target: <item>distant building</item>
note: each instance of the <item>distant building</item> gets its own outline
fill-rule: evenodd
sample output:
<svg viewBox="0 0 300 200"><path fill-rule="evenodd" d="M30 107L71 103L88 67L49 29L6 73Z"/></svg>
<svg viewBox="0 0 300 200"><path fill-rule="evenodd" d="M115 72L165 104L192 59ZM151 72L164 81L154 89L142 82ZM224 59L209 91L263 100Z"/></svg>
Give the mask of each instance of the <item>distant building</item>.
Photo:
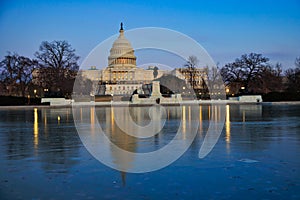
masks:
<svg viewBox="0 0 300 200"><path fill-rule="evenodd" d="M190 83L191 87L192 87L197 90L198 89L203 89L203 86L206 82L207 84L207 68L195 68L191 70L192 69L183 68L179 68L172 71L172 75L174 75L179 78L185 80L187 84Z"/></svg>
<svg viewBox="0 0 300 200"><path fill-rule="evenodd" d="M152 81L159 78L165 74L171 74L181 79L186 80L187 83L190 80L189 75L190 73L184 68L175 69L171 71L164 70L160 70L155 66L149 66L148 69L138 68L136 65L136 57L134 53L134 50L129 42L124 35L124 30L121 22L121 25L118 38L114 42L110 50L110 54L108 58L108 65L105 69L101 70L96 69L96 67L92 67L88 70L81 70L82 77L89 79L94 82L94 86L96 87L94 91L95 94L100 94L121 95L130 96L136 90L141 89L143 85L152 83ZM195 81L194 86L202 87L202 83L206 78L207 76L204 69L196 68L193 81Z"/></svg>
<svg viewBox="0 0 300 200"><path fill-rule="evenodd" d="M88 70L83 70L81 71L81 75L85 78L92 80L90 81L94 81L98 82L102 80L102 70L98 70L95 66L93 66Z"/></svg>

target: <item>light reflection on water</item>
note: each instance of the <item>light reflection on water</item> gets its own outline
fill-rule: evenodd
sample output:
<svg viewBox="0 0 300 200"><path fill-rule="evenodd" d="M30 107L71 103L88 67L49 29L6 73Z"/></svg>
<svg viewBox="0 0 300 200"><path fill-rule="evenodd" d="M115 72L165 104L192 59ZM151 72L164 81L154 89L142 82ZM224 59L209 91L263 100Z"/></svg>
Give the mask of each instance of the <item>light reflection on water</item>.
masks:
<svg viewBox="0 0 300 200"><path fill-rule="evenodd" d="M227 152L230 153L230 105L226 105L226 118L225 125L225 129L226 137L225 135L226 146Z"/></svg>
<svg viewBox="0 0 300 200"><path fill-rule="evenodd" d="M273 198L298 198L300 186L299 158L300 154L300 106L236 105L226 105L226 118L222 135L214 149L205 159L201 160L196 156L198 152L209 125L209 120L213 115L216 119L220 119L220 107L212 105L199 105L199 125L198 135L188 151L180 159L170 166L160 171L139 175L126 174L109 169L93 159L86 151L78 137L74 126L71 108L54 108L0 109L0 150L1 154L0 169L1 198L6 199L22 197L27 198L78 198L76 191L81 190L98 199L106 195L111 195L116 198L122 198L125 192L118 188L114 188L114 181L120 181L122 187L134 187L135 191L127 191L130 198L142 197L133 194L140 194L150 198L156 198L156 193L163 197L176 199L175 190L181 192L181 198L199 198L199 185L207 190L200 190L205 197L218 198L215 190L236 199L235 192L246 194L250 197ZM147 152L162 148L173 139L181 120L185 122L182 126L182 140L189 139L188 126L191 126L192 106L166 107L166 124L160 133L150 138L138 139L128 135L118 128L115 122L115 112L113 107L91 107L80 109L80 119L86 121L91 130L90 134L97 134L94 125L97 119L112 142L121 148L133 152ZM142 107L131 109L132 117L137 124L146 125L150 122L147 109ZM116 164L125 163L127 168L133 167L134 157L125 157L111 150L111 157ZM219 186L209 179L212 174L218 174ZM251 164L241 162L248 159L259 162ZM70 185L69 190L62 186L66 182ZM37 187L44 191L44 195L40 193ZM231 177L242 177L242 181ZM97 192L100 184L102 193ZM211 182L209 186L202 181ZM189 185L190 181L197 186ZM169 191L168 195L161 191ZM174 182L180 185L172 186ZM156 190L155 194L151 188ZM83 182L87 187L82 186Z"/></svg>
<svg viewBox="0 0 300 200"><path fill-rule="evenodd" d="M79 113L84 113L83 118L79 117L76 121L77 127L81 132L80 136L84 144L87 148L95 157L103 162L103 158L105 158L105 164L121 170L121 171L140 170L140 158L145 159L145 154L142 155L140 153L152 152L161 149L168 144L175 143L177 148L183 148L183 146L179 146L179 144L187 144L193 142L193 136L191 130L195 129L196 134L197 132L197 124L193 123L192 118L192 113L199 115L196 109L191 109L191 107L167 107L166 110L160 110L160 107L154 106L156 107L130 107L130 112L126 112L122 107L114 107L100 108L96 109L97 125L90 114L91 107L82 107L75 110L75 117ZM132 119L137 124L143 124L144 127L136 127L142 130L157 133L159 133L151 137L143 137L141 138L133 137L134 135L126 130L136 131L138 129L132 129L131 124ZM152 112L155 110L164 115L163 119L167 118L165 114L169 112L169 119L162 128L159 121L160 117ZM150 165L154 167L164 159L163 154L157 154L157 159L148 163L147 170L150 169ZM170 157L172 159L176 159L177 153L173 153ZM102 135L102 128L106 135L106 137ZM178 149L174 149L175 151L182 152L185 152ZM132 153L139 153L140 155L134 155ZM122 121L117 122L117 118ZM93 125L95 126L89 128L87 127ZM179 134L177 133L177 129L179 129ZM119 126L120 122L123 126ZM99 121L100 126L97 126ZM170 148L165 148L169 151ZM152 121L156 122L158 123L152 123ZM198 123L198 118L196 120Z"/></svg>
<svg viewBox="0 0 300 200"><path fill-rule="evenodd" d="M113 143L125 150L133 152L144 152L156 150L167 144L173 137L179 127L180 120L182 120L182 139L185 140L187 136L187 125L191 126L191 112L192 106L182 106L182 108L178 107L167 107L167 117L168 121L162 132L152 138L146 139L139 139L129 136L119 128L117 124L115 124L115 116L113 107L100 108L90 107L80 109L80 119L89 122L91 129L90 134L97 134L95 128L95 118L96 118L109 136ZM38 150L39 140L39 122L43 122L44 135L48 135L48 117L52 119L52 123L57 116L57 123L51 125L61 126L66 124L64 123L72 123L72 119L70 119L71 108L57 109L42 109L34 108L33 117L33 148ZM237 110L235 105L231 111L231 105L226 105L226 119L224 124L226 148L227 153L230 153L231 133L231 115L230 113L234 111L234 115L239 114L241 121L237 117L236 121L240 121L246 123L248 118L251 121L262 117L262 105L240 105ZM220 119L220 107L215 105L213 106L210 105L206 106L199 105L199 128L198 133L199 137L198 140L202 140L206 133L212 116L216 119ZM138 124L144 125L149 123L148 109L143 107L134 107L130 109L132 114L130 117ZM242 132L246 131L244 124L242 127ZM41 119L39 119L39 114L41 111Z"/></svg>
<svg viewBox="0 0 300 200"><path fill-rule="evenodd" d="M34 129L33 127L34 131L33 130L34 138L34 142L33 140L34 144L34 148L37 149L38 145L38 131L39 133L38 126L38 115L37 108L34 108Z"/></svg>

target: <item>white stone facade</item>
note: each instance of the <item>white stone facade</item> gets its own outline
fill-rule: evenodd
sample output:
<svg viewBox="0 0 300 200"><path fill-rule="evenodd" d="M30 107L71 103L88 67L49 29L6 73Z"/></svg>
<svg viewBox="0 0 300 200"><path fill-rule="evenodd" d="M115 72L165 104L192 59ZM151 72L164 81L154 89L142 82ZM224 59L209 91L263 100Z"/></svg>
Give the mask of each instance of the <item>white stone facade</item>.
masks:
<svg viewBox="0 0 300 200"><path fill-rule="evenodd" d="M142 88L142 84L106 84L106 89L105 94L119 95L123 95L132 94L134 91L139 89Z"/></svg>
<svg viewBox="0 0 300 200"><path fill-rule="evenodd" d="M102 70L97 70L94 66L89 70L82 70L82 74L84 78L90 79L94 84L97 88L100 85L104 86L105 91L101 90L102 94L121 95L131 95L136 89L141 88L143 84L150 84L154 80L161 77L165 74L171 74L181 79L187 79L187 73L183 73L186 71L180 69L176 69L171 71L163 70L157 70L156 78L154 75L155 66L151 66L147 69L139 68L136 65L136 57L134 54L134 50L131 45L129 41L125 38L123 27L121 23L121 27L119 31L119 36L114 42L110 50L110 54L108 58L108 67ZM197 69L198 74L202 76L204 71L201 69ZM201 77L198 77L197 81L199 82L203 80Z"/></svg>

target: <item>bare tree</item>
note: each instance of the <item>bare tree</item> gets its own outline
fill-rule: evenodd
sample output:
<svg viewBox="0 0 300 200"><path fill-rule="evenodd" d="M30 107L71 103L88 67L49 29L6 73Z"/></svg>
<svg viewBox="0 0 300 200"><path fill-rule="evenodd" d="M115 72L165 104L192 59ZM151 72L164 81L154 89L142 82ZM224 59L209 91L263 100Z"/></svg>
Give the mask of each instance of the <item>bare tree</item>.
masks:
<svg viewBox="0 0 300 200"><path fill-rule="evenodd" d="M300 92L300 57L297 57L295 61L295 68L290 68L285 71L285 75L287 80L286 85L287 91L290 92Z"/></svg>
<svg viewBox="0 0 300 200"><path fill-rule="evenodd" d="M224 83L227 85L228 85L235 82L243 82L243 71L241 67L240 69L239 63L233 62L234 63L229 63L224 66L221 70L221 74L223 78Z"/></svg>
<svg viewBox="0 0 300 200"><path fill-rule="evenodd" d="M11 54L10 51L0 63L1 81L3 85L4 85L8 95L14 95L18 96L21 94L24 98L26 91L27 93L29 88L28 88L31 83L32 79L32 74L33 70L37 67L37 61L23 56L20 56L16 53Z"/></svg>
<svg viewBox="0 0 300 200"><path fill-rule="evenodd" d="M255 76L253 80L253 81L250 82L249 87L253 89L251 90L255 93L262 93L266 94L270 92L282 92L283 88L282 79L282 67L280 63L278 63L274 66L269 65L264 67L263 68L260 73Z"/></svg>
<svg viewBox="0 0 300 200"><path fill-rule="evenodd" d="M298 67L300 70L300 57L297 57L295 61L295 65L297 69Z"/></svg>
<svg viewBox="0 0 300 200"><path fill-rule="evenodd" d="M255 80L257 76L259 76L262 71L265 67L269 66L268 61L270 60L267 58L262 56L262 54L251 53L249 54L245 54L235 60L235 62L227 64L221 69L221 73L224 81L227 85L236 85L243 86L245 92L249 92L248 91L253 89L254 88L249 88L250 84L250 82Z"/></svg>
<svg viewBox="0 0 300 200"><path fill-rule="evenodd" d="M221 76L220 71L218 67L207 67L207 84L209 91L210 95L214 95L214 98L218 97L219 99L223 98L223 96L221 95L225 94L225 90L224 83ZM212 99L212 96L211 97Z"/></svg>
<svg viewBox="0 0 300 200"><path fill-rule="evenodd" d="M93 91L93 82L89 79L83 76L80 70L78 73L75 81L74 84L73 96L71 97L76 97L78 95L90 95Z"/></svg>
<svg viewBox="0 0 300 200"><path fill-rule="evenodd" d="M194 89L196 82L195 84L196 68L197 64L198 66L199 61L197 57L195 56L189 56L187 61L184 65L184 67L186 67L188 71L189 77L188 76L189 80L189 81L193 89Z"/></svg>
<svg viewBox="0 0 300 200"><path fill-rule="evenodd" d="M0 64L1 72L1 81L7 91L8 96L9 95L12 95L13 89L16 83L16 77L17 71L16 73L17 65L17 55L16 53L12 54L9 52L8 51L8 56L7 54L3 60L2 60Z"/></svg>
<svg viewBox="0 0 300 200"><path fill-rule="evenodd" d="M75 51L67 41L57 41L49 42L45 41L41 43L39 50L35 54L35 55L39 61L40 66L37 79L41 87L47 88L53 92L58 93L65 95L70 95L72 91L72 87L79 67L77 62L79 58L75 53Z"/></svg>

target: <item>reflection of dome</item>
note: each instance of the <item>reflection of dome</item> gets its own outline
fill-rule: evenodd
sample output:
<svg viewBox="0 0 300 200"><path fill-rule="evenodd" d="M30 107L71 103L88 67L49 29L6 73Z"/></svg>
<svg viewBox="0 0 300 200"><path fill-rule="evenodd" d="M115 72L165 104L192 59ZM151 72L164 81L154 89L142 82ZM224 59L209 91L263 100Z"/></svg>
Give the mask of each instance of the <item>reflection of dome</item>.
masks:
<svg viewBox="0 0 300 200"><path fill-rule="evenodd" d="M119 36L114 42L112 47L110 51L110 55L108 58L108 63L109 67L118 68L135 68L136 66L136 58L134 54L134 51L130 43L125 37L124 34L123 25L121 22L121 27L119 31L120 35Z"/></svg>

